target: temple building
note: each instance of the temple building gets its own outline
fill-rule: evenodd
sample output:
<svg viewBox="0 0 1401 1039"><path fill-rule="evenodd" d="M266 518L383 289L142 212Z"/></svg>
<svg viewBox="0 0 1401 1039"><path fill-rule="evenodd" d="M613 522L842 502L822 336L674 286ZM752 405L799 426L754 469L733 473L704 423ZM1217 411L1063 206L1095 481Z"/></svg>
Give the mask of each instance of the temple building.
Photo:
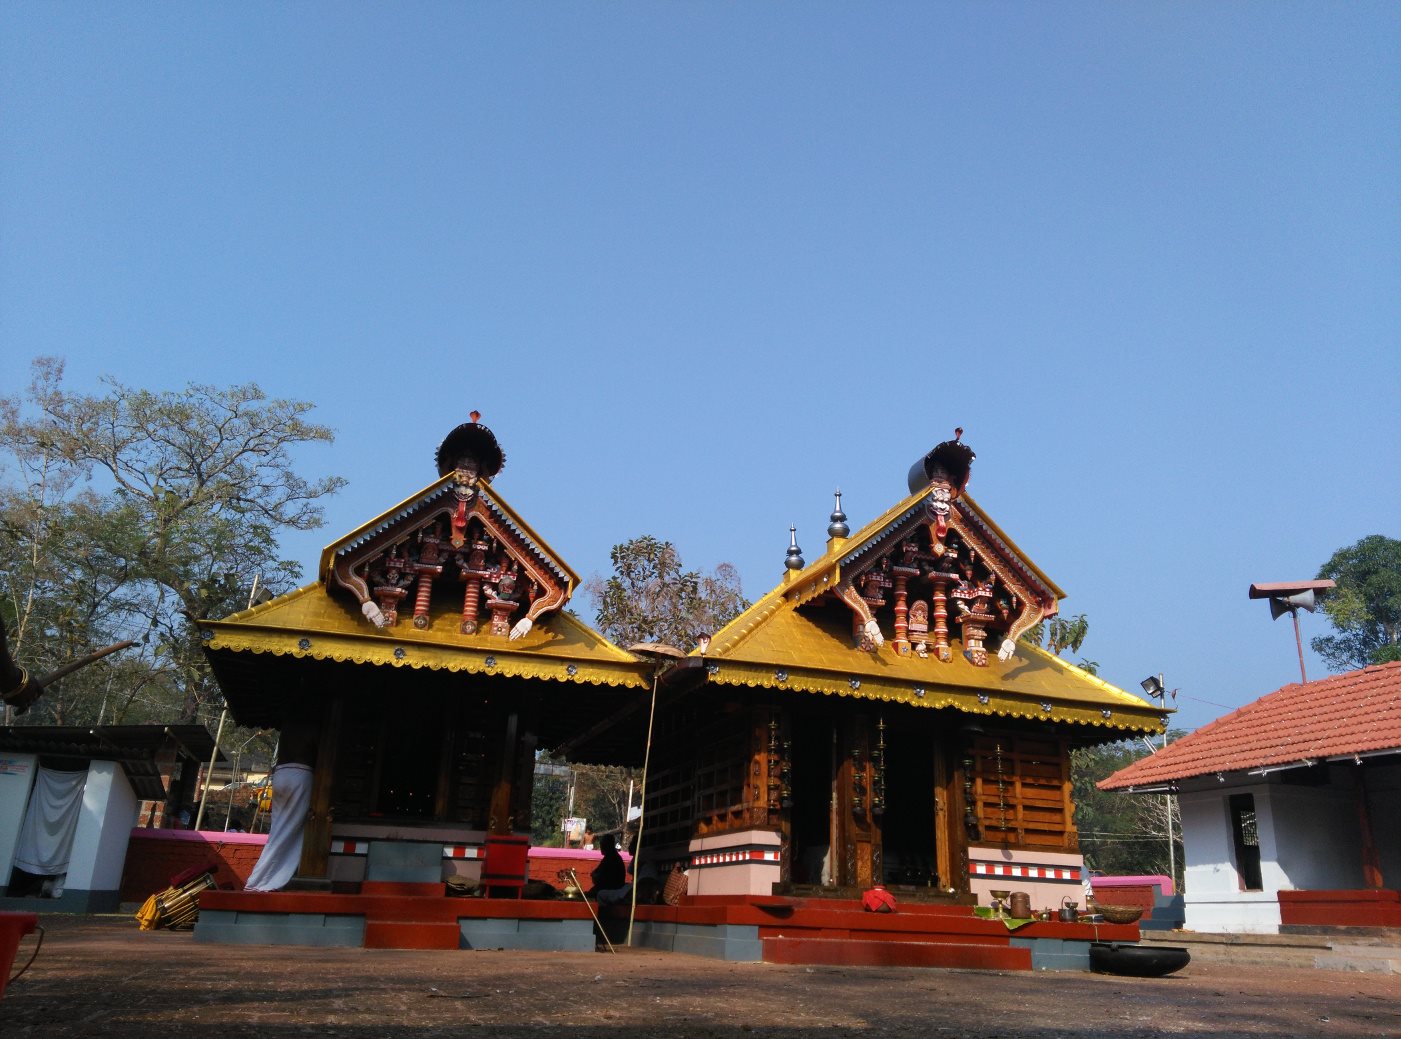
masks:
<svg viewBox="0 0 1401 1039"><path fill-rule="evenodd" d="M964 492L974 455L958 432L912 466L907 496L853 534L837 495L822 557L806 564L792 531L782 583L662 675L646 791L644 848L659 861L688 862L692 896L789 893L848 897L874 884L958 900L1010 887L1029 891L1037 907L1080 894L1082 868L1071 798L1071 749L1163 730L1162 710L1018 638L1056 613L1063 593ZM624 710L617 723L637 728L636 711ZM589 751L589 737L565 745Z"/></svg>
<svg viewBox="0 0 1401 1039"><path fill-rule="evenodd" d="M571 760L644 766L645 789L637 852L645 872L683 866L688 893L664 904L638 903L620 921L633 944L731 959L791 963L870 963L998 969L1087 968L1091 941L1133 939L1133 926L1026 921L1016 935L969 904L1004 888L1027 892L1038 908L1081 893L1081 870L1071 797L1071 749L1161 730L1162 711L1018 639L1057 611L1062 593L964 492L974 454L956 436L915 463L906 497L853 535L837 497L822 558L806 564L792 531L781 584L720 630L689 647L615 646L564 609L579 579L494 489L505 454L475 414L442 442L435 481L324 549L315 583L203 628L207 654L237 722L316 735L314 779L299 882L279 892L212 890L201 894L196 940L402 948L594 949L594 909L577 898L524 898L534 751L545 747ZM882 882L919 909L878 918L862 910L861 892ZM487 898L449 898L453 880L481 877ZM515 871L506 898L489 883Z"/></svg>
<svg viewBox="0 0 1401 1039"><path fill-rule="evenodd" d="M528 836L535 749L555 745L649 689L646 666L563 609L580 582L577 576L507 503L491 484L506 462L496 438L473 412L472 421L452 430L437 452L437 479L324 549L316 582L223 620L202 622L205 649L234 719L247 726L280 728L296 723L319 732L310 815L299 876L353 885L365 879L378 855L386 875L403 878L412 860L415 877L431 881L476 871L489 836Z"/></svg>

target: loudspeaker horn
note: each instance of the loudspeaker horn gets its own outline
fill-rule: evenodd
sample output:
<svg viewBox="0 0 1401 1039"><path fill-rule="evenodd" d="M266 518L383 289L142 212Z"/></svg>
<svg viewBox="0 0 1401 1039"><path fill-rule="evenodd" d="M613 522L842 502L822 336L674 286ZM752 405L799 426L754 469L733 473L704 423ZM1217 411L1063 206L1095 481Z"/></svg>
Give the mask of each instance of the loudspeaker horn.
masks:
<svg viewBox="0 0 1401 1039"><path fill-rule="evenodd" d="M1316 612L1316 598L1313 589L1308 589L1290 596L1270 598L1269 602L1272 619L1277 619L1284 614L1294 612L1302 608L1310 612Z"/></svg>

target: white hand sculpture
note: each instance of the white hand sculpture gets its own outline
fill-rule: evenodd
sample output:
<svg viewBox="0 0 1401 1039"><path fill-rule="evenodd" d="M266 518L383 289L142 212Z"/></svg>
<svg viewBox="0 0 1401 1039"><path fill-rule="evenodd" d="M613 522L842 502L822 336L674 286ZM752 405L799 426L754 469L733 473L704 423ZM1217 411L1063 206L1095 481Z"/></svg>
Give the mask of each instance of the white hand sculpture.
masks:
<svg viewBox="0 0 1401 1039"><path fill-rule="evenodd" d="M363 602L361 607L363 615L374 624L376 628L382 629L387 627L387 621L377 604L370 600Z"/></svg>

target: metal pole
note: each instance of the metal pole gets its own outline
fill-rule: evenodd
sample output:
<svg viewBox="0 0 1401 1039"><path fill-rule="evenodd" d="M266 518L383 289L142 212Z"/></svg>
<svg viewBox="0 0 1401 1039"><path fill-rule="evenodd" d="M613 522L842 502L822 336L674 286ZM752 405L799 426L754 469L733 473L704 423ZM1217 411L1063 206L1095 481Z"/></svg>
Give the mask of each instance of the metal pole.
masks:
<svg viewBox="0 0 1401 1039"><path fill-rule="evenodd" d="M1294 631L1296 639L1296 647L1298 652L1302 683L1307 684L1307 679L1299 625L1297 608L1292 608L1290 611L1293 622Z"/></svg>
<svg viewBox="0 0 1401 1039"><path fill-rule="evenodd" d="M1173 804L1174 796L1170 791L1165 798L1167 813L1167 833L1170 871L1169 875L1172 880L1175 893L1177 888L1177 881L1175 865L1175 848L1173 814ZM1163 734L1163 750L1168 746L1168 733L1166 727Z"/></svg>
<svg viewBox="0 0 1401 1039"><path fill-rule="evenodd" d="M213 749L201 795L200 803L193 829L199 831L205 812L209 785L212 777L212 771L219 752L219 744L227 715L227 707L221 711L220 719L215 738Z"/></svg>
<svg viewBox="0 0 1401 1039"><path fill-rule="evenodd" d="M632 862L633 872L627 935L625 944L631 948L637 901L637 870L640 856L642 852L642 839L645 823L645 800L654 722L660 672L662 666L659 662L654 670L653 677L651 701L644 755L644 762L640 786L640 798L643 810L638 819L637 837L634 845Z"/></svg>

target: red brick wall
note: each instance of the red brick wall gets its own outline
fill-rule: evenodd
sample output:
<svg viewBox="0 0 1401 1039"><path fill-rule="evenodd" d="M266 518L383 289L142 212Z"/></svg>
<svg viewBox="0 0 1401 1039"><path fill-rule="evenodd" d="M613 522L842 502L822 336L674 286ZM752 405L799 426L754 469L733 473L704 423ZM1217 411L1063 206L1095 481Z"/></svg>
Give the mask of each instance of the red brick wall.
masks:
<svg viewBox="0 0 1401 1039"><path fill-rule="evenodd" d="M590 876L602 857L600 852L536 846L529 849L528 860L528 879L543 881L562 890L566 883L558 878L559 870L573 868L586 890L591 884Z"/></svg>
<svg viewBox="0 0 1401 1039"><path fill-rule="evenodd" d="M1165 896L1173 893L1172 879L1164 875L1142 875L1138 876L1100 876L1090 879L1096 900L1108 905L1118 905L1137 906L1151 911L1155 904L1155 897L1160 890Z"/></svg>
<svg viewBox="0 0 1401 1039"><path fill-rule="evenodd" d="M220 888L238 890L243 886L266 841L266 835L174 830L132 830L123 872L120 897L123 902L142 902L148 897L169 887L170 878L190 868L209 866L215 868L215 881Z"/></svg>

